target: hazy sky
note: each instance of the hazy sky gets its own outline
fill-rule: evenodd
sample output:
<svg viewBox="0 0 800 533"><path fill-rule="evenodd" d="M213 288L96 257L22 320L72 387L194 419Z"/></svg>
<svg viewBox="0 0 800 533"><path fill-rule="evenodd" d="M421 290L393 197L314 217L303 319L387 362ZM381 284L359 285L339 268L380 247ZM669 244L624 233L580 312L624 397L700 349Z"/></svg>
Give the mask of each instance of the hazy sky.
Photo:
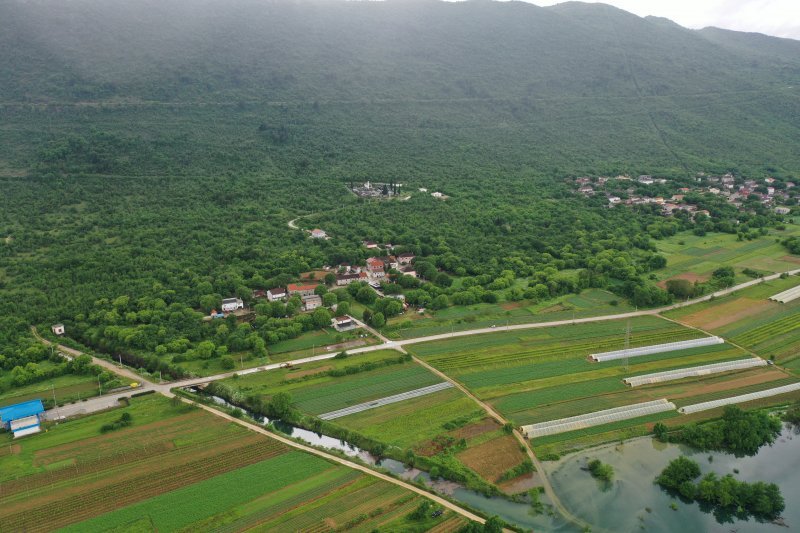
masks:
<svg viewBox="0 0 800 533"><path fill-rule="evenodd" d="M685 27L696 28L712 26L741 31L759 32L771 35L800 39L800 0L603 0L603 3L610 4L640 16L651 15L665 17L672 20ZM562 2L559 0L530 0L537 5L552 5ZM582 0L591 2L596 0Z"/></svg>

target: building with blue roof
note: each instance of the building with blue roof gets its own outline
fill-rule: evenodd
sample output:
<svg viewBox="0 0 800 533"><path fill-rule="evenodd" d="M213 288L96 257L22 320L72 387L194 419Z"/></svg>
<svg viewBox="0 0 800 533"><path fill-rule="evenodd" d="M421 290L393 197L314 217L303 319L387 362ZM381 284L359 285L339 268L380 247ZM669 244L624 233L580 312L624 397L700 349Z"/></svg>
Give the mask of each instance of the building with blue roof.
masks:
<svg viewBox="0 0 800 533"><path fill-rule="evenodd" d="M41 415L45 412L41 399L37 399L0 408L0 425L7 430L13 432L15 438L39 432L41 429Z"/></svg>

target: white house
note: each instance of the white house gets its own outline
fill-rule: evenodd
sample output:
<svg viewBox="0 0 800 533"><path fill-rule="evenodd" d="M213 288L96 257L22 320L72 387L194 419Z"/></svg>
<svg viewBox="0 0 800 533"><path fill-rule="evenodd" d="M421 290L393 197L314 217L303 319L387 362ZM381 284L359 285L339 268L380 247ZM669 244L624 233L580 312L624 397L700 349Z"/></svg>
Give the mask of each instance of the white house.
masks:
<svg viewBox="0 0 800 533"><path fill-rule="evenodd" d="M312 238L324 239L328 237L327 236L326 232L322 230L317 228L318 229L312 229L310 233Z"/></svg>
<svg viewBox="0 0 800 533"><path fill-rule="evenodd" d="M223 299L221 308L223 312L232 312L244 308L244 304L242 300L237 298L227 298Z"/></svg>
<svg viewBox="0 0 800 533"><path fill-rule="evenodd" d="M282 300L286 298L287 294L286 289L282 288L274 288L267 291L267 299L271 302Z"/></svg>
<svg viewBox="0 0 800 533"><path fill-rule="evenodd" d="M60 324L54 324L51 328L52 332L56 335L60 336L65 334L65 327L63 324L59 323Z"/></svg>
<svg viewBox="0 0 800 533"><path fill-rule="evenodd" d="M775 213L779 215L785 215L790 213L791 209L787 207L776 207L775 209Z"/></svg>
<svg viewBox="0 0 800 533"><path fill-rule="evenodd" d="M338 316L332 319L333 327L338 331L346 331L354 329L357 326L350 316L344 315L342 316Z"/></svg>
<svg viewBox="0 0 800 533"><path fill-rule="evenodd" d="M312 295L308 296L303 296L302 299L303 308L307 311L315 309L322 306L322 300L321 296L317 295Z"/></svg>

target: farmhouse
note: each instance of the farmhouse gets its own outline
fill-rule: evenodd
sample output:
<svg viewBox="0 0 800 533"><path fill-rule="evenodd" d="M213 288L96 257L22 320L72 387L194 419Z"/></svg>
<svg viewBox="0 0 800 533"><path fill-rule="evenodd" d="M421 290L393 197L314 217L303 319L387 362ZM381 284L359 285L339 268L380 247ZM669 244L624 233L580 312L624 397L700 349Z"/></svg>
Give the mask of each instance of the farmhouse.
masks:
<svg viewBox="0 0 800 533"><path fill-rule="evenodd" d="M415 258L415 254L408 252L401 254L397 256L397 260L400 265L405 265L409 264L413 262Z"/></svg>
<svg viewBox="0 0 800 533"><path fill-rule="evenodd" d="M313 295L318 284L289 284L287 288L290 297L296 294L302 297L307 296Z"/></svg>
<svg viewBox="0 0 800 533"><path fill-rule="evenodd" d="M369 240L365 240L361 243L368 249L377 249L378 247L378 243L374 241Z"/></svg>
<svg viewBox="0 0 800 533"><path fill-rule="evenodd" d="M642 184L649 185L654 183L654 178L653 180L652 176L646 175L642 175L637 178L638 182Z"/></svg>
<svg viewBox="0 0 800 533"><path fill-rule="evenodd" d="M351 283L362 280L366 280L367 276L366 273L360 272L362 273L353 273L341 274L336 276L336 286L345 286Z"/></svg>
<svg viewBox="0 0 800 533"><path fill-rule="evenodd" d="M384 263L381 259L377 258L368 258L367 261L367 271L371 277L385 277Z"/></svg>
<svg viewBox="0 0 800 533"><path fill-rule="evenodd" d="M41 400L37 399L0 408L0 423L4 429L13 432L14 438L18 438L27 435L40 432L41 415L45 411Z"/></svg>
<svg viewBox="0 0 800 533"><path fill-rule="evenodd" d="M254 289L252 292L252 297L253 299L262 298L266 297L266 291L262 289Z"/></svg>
<svg viewBox="0 0 800 533"><path fill-rule="evenodd" d="M52 332L56 335L60 336L65 334L65 327L63 324L59 323L58 324L54 324L51 328Z"/></svg>
<svg viewBox="0 0 800 533"><path fill-rule="evenodd" d="M287 294L286 289L282 288L274 288L267 291L267 299L271 302L282 300L286 298Z"/></svg>
<svg viewBox="0 0 800 533"><path fill-rule="evenodd" d="M411 265L407 265L400 268L400 272L404 275L410 276L416 278L417 274L415 268Z"/></svg>
<svg viewBox="0 0 800 533"><path fill-rule="evenodd" d="M315 309L322 306L322 300L321 296L315 295L308 296L303 296L302 299L303 308L307 311Z"/></svg>
<svg viewBox="0 0 800 533"><path fill-rule="evenodd" d="M318 229L312 229L310 232L312 238L322 239L326 239L328 237L325 231L322 230L317 228Z"/></svg>
<svg viewBox="0 0 800 533"><path fill-rule="evenodd" d="M227 298L222 300L222 306L221 308L223 312L232 312L244 308L244 304L242 300L237 298Z"/></svg>
<svg viewBox="0 0 800 533"><path fill-rule="evenodd" d="M399 267L399 263L395 256L391 256L378 257L384 264L384 269L387 270L392 269L396 269Z"/></svg>
<svg viewBox="0 0 800 533"><path fill-rule="evenodd" d="M357 326L350 316L344 315L343 316L339 316L332 319L332 322L335 329L340 332L354 329Z"/></svg>
<svg viewBox="0 0 800 533"><path fill-rule="evenodd" d="M791 209L787 207L776 207L775 209L775 213L779 215L785 215L790 213Z"/></svg>

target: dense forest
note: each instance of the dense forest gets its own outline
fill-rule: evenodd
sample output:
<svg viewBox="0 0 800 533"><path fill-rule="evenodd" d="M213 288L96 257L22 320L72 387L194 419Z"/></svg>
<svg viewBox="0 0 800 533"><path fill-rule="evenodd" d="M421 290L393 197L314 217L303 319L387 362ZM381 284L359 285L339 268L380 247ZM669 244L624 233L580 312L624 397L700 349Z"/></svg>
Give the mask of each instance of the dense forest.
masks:
<svg viewBox="0 0 800 533"><path fill-rule="evenodd" d="M137 364L180 374L158 357L207 358L244 350L263 356L271 343L320 326L329 316L298 315L296 307L261 308L254 324L202 322L209 303L288 283L310 269L346 262L358 264L371 254L360 245L363 238L392 243L419 256L433 282L415 290L416 303L490 301L486 294L525 279L520 297L543 298L588 287L606 287L642 306L666 303L672 296L648 282L648 273L664 264L652 241L697 226L689 217L666 219L648 206L609 209L605 203L577 195L566 179L580 175L653 174L684 184L701 172L790 181L800 179L800 153L790 140L800 138L800 42L714 30L691 31L659 19L642 19L608 6L571 3L545 9L517 2L414 2L98 1L2 0L0 6L0 350L8 366L30 350L29 325L65 322L72 337L105 352L124 352ZM355 198L346 184L367 180L403 183L404 190L434 189L450 196L446 201L415 193L406 200L372 201ZM740 222L756 230L776 222L764 213L740 213L720 207L716 223L703 223L702 231L733 231ZM286 225L290 219L310 214L298 222L303 227L323 227L333 238L315 241ZM328 302L358 301L358 291L339 290ZM388 304L368 302L382 316L392 312ZM455 290L447 279L468 278Z"/></svg>

